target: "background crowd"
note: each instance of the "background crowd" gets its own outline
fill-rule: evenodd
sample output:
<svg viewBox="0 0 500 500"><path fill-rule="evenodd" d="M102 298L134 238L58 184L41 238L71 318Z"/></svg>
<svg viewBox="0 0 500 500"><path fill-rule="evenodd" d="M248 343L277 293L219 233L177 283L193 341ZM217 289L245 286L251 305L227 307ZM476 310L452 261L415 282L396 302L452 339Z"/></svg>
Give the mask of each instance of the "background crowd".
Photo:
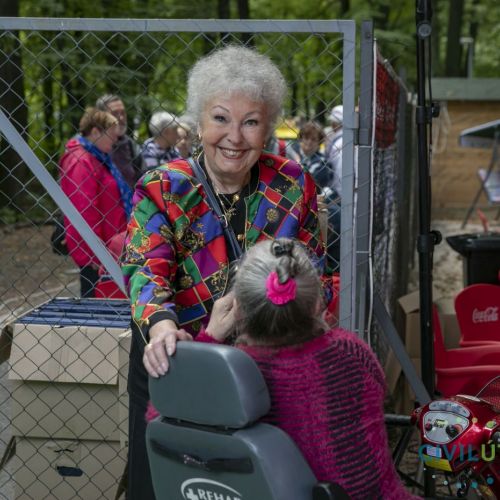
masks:
<svg viewBox="0 0 500 500"><path fill-rule="evenodd" d="M123 100L119 95L107 94L97 99L94 106L86 109L80 121L79 133L68 141L60 161L60 182L63 190L113 256L119 259L123 245L126 222L130 216L132 191L141 176L150 170L174 160L196 156L200 146L194 119L188 115L178 116L162 109L151 114L148 126L151 136L141 144L130 134L126 108ZM340 205L342 166L342 133L343 105L336 105L328 115L329 124L324 128L319 122L298 118L285 121L288 130L287 139L281 138L277 127L266 139L265 150L295 161L311 174L326 205L328 212L328 231L327 236L328 266L331 271L338 271L340 242ZM88 297L106 295L109 289L115 297L120 296L116 287L108 287L106 274L87 244L83 241L69 220L65 217L66 243L71 257L80 270L81 296Z"/></svg>

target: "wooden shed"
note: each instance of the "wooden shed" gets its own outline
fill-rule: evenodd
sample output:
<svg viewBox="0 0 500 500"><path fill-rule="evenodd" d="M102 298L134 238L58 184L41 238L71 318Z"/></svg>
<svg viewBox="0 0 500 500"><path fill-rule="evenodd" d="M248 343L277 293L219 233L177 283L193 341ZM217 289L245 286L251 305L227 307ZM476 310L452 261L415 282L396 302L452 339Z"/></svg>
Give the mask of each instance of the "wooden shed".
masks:
<svg viewBox="0 0 500 500"><path fill-rule="evenodd" d="M441 104L441 116L433 121L433 153L431 165L433 214L435 218L453 213L459 218L464 216L480 186L477 170L481 167L488 167L492 154L492 150L464 147L460 146L458 139L461 132L465 129L477 126L500 118L500 79L460 78L434 78L432 82L433 100ZM487 200L483 193L477 206L483 209L489 206Z"/></svg>

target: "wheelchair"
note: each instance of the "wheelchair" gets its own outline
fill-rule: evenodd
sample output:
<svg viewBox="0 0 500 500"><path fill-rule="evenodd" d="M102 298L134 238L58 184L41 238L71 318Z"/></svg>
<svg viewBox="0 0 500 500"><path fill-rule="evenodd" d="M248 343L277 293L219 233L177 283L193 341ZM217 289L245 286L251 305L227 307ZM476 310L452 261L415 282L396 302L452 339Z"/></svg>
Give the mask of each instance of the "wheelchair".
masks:
<svg viewBox="0 0 500 500"><path fill-rule="evenodd" d="M169 375L155 379L150 377L149 385L151 400L161 415L147 425L146 441L155 495L159 500L349 500L349 495L337 484L319 483L298 448L289 436L279 428L259 421L270 410L270 398L265 381L257 365L246 353L233 347L190 342L178 342L176 355L170 359Z"/></svg>

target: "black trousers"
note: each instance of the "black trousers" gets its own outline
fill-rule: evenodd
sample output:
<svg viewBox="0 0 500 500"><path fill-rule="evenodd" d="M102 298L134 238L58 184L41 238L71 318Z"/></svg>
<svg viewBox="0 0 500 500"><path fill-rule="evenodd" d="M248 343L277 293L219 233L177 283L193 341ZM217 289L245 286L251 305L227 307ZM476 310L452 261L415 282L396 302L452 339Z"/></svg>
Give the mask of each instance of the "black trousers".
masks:
<svg viewBox="0 0 500 500"><path fill-rule="evenodd" d="M95 285L97 284L99 277L98 271L90 266L85 266L80 268L80 281L81 297L92 298L95 296Z"/></svg>
<svg viewBox="0 0 500 500"><path fill-rule="evenodd" d="M148 402L132 395L129 398L129 436L128 459L128 473L127 500L156 500L154 493L146 447L145 434L146 428L145 414Z"/></svg>

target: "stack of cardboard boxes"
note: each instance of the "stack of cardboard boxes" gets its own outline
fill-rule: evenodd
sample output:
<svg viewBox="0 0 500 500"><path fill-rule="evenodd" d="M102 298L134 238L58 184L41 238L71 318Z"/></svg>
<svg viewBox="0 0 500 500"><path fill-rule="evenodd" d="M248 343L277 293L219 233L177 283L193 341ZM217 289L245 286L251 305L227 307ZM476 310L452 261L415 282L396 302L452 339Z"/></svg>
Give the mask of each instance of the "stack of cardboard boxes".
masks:
<svg viewBox="0 0 500 500"><path fill-rule="evenodd" d="M128 401L126 391L130 314L128 302L119 300L54 299L18 319L14 325L10 361L10 372L12 438L2 461L3 466L11 457L16 499L52 498L57 499L83 498L88 499L114 499L126 464Z"/></svg>

